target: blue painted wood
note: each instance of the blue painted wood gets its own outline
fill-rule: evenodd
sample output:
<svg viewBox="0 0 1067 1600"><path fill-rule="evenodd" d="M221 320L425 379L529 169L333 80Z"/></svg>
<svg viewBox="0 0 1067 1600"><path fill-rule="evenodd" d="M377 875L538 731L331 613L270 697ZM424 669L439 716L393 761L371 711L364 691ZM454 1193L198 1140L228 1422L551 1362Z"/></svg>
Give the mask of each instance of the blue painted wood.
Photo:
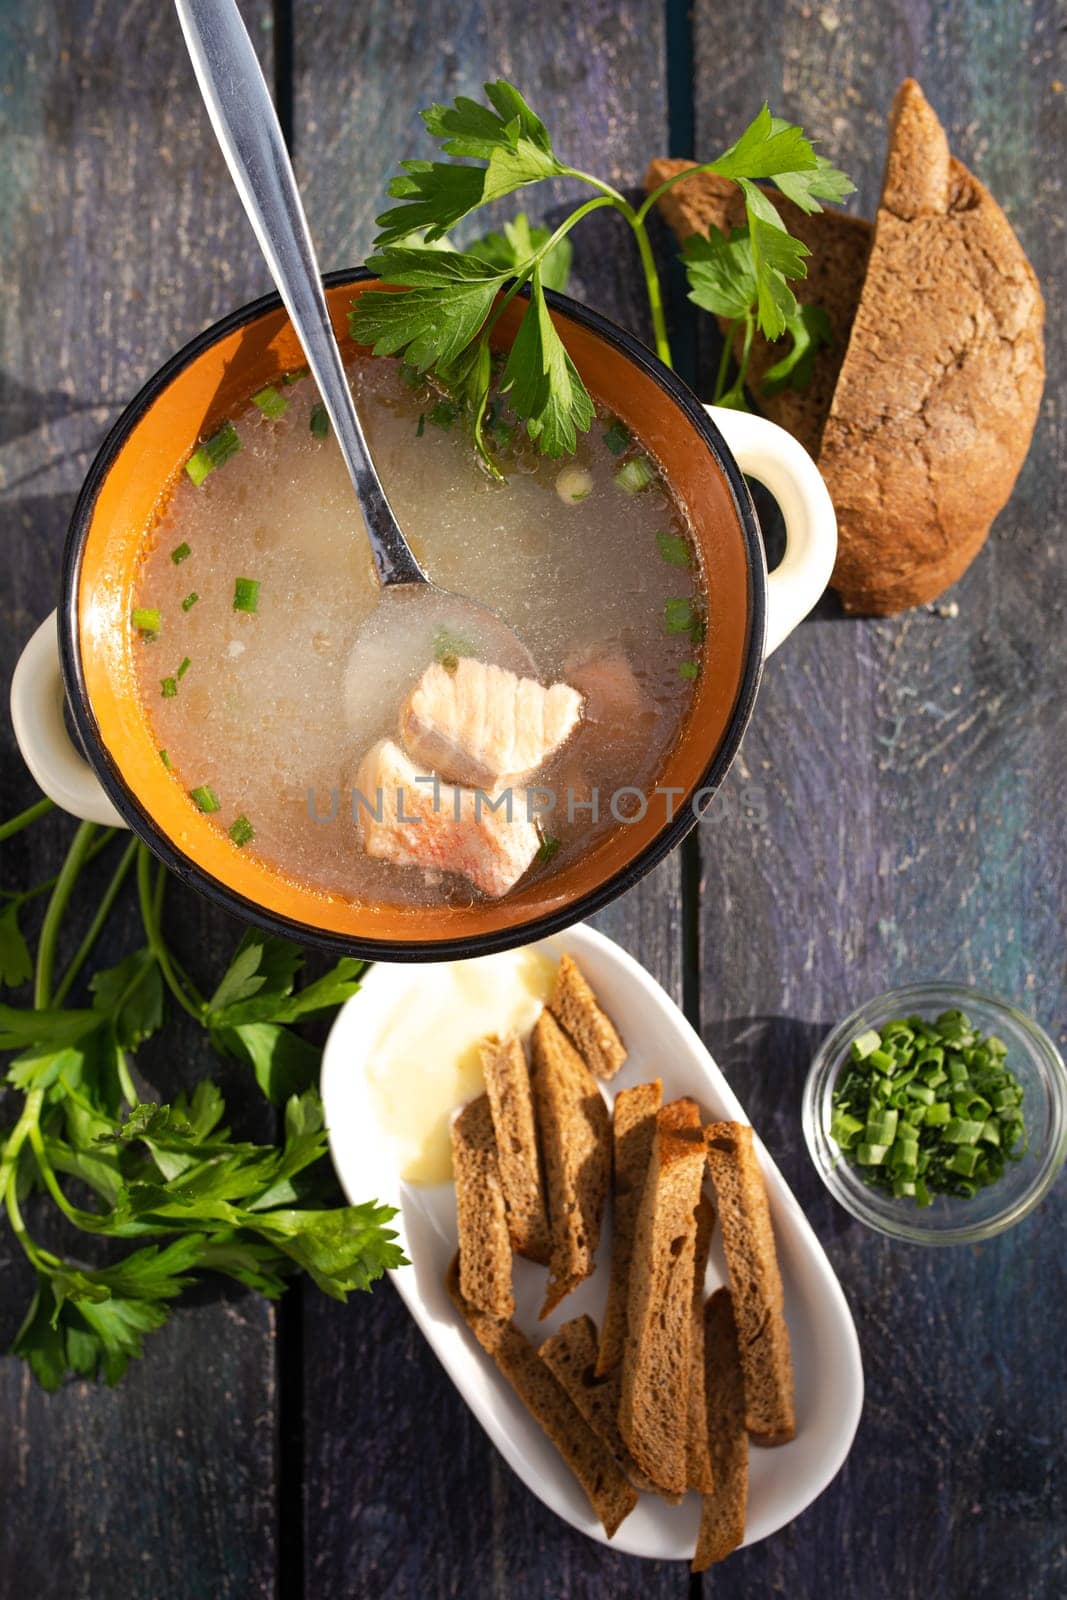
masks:
<svg viewBox="0 0 1067 1600"><path fill-rule="evenodd" d="M1067 990L1062 931L1066 818L1062 673L1065 585L1060 533L1063 523L1063 264L1056 219L1063 215L1064 56L1061 12L1049 5L758 5L752 19L762 50L731 47L723 5L708 2L696 10L698 151L713 151L761 98L814 133L860 185L855 208L870 216L878 200L887 105L901 76L915 74L946 124L953 147L999 197L1030 252L1049 301L1049 386L1031 457L987 547L953 593L960 615L950 620L922 611L883 621L838 620L829 601L770 662L755 719L719 807L702 829L702 1030L823 1238L856 1312L869 1396L855 1448L842 1477L791 1529L730 1561L713 1579L716 1596L787 1593L791 1600L868 1600L918 1594L1043 1597L1063 1594L1067 1579L1064 1422L1067 1418L1063 1183L1039 1212L1007 1235L974 1249L934 1252L893 1245L853 1223L824 1193L803 1149L798 1114L804 1072L818 1038L858 1002L908 978L951 976L1015 999L1065 1041Z"/></svg>
<svg viewBox="0 0 1067 1600"><path fill-rule="evenodd" d="M150 374L202 326L267 286L205 123L172 9L147 0L45 4L0 4L0 517L0 701L6 707L11 670L24 641L57 601L59 554L76 491L107 426ZM273 1592L276 1556L273 1309L253 1296L208 1293L178 1310L116 1390L76 1383L51 1398L38 1389L21 1361L0 1359L1 1595L156 1600L161 1595L250 1597ZM238 1125L270 1132L244 1071L219 1067L198 1031L175 1024L137 1062L165 1094L212 1070L220 1078ZM167 926L197 971L217 971L235 941L235 923L209 912L200 898L171 890ZM0 847L4 888L28 885L55 870L75 825L57 816ZM21 1250L0 1226L0 1348L7 1349L31 1293ZM0 816L8 817L38 797L0 717ZM132 903L99 947L102 962L115 961L143 939ZM82 921L59 956L67 959L112 869L102 863L78 891ZM261 4L247 11L269 64L271 47Z"/></svg>

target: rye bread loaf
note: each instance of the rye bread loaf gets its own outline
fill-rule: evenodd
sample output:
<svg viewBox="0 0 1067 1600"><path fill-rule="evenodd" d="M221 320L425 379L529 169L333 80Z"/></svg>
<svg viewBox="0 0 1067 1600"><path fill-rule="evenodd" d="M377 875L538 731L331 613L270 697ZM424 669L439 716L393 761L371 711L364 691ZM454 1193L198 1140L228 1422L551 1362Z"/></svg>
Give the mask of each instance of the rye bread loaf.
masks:
<svg viewBox="0 0 1067 1600"><path fill-rule="evenodd" d="M630 1482L637 1489L657 1493L657 1486L641 1472L627 1451L619 1430L618 1415L620 1392L620 1376L618 1368L605 1377L596 1377L595 1365L598 1340L596 1325L588 1315L570 1320L540 1345L538 1353L567 1392L587 1422L619 1463Z"/></svg>
<svg viewBox="0 0 1067 1600"><path fill-rule="evenodd" d="M610 1184L611 1146L609 1114L597 1082L548 1009L539 1015L532 1034L533 1090L543 1150L552 1242L547 1292L540 1316L546 1316L576 1285L592 1273L604 1208Z"/></svg>
<svg viewBox="0 0 1067 1600"><path fill-rule="evenodd" d="M771 343L758 333L754 336L749 369L749 388L762 413L791 432L816 458L866 273L873 234L871 223L832 209L810 216L777 192L770 195L788 231L809 247L808 276L792 285L799 303L820 307L829 319L833 342L816 352L810 385L800 391L788 386L769 396L760 392L767 371L783 357L789 346L788 341ZM681 244L694 234L706 235L712 226L725 233L746 223L743 196L735 183L716 175L702 173L669 189L657 205ZM645 181L648 192L696 163L676 160L655 160L649 166ZM734 353L740 355L744 335L737 334ZM724 333L729 323L719 318Z"/></svg>
<svg viewBox="0 0 1067 1600"><path fill-rule="evenodd" d="M1009 223L990 194L950 152L945 132L916 82L908 79L897 92L890 118L890 146L871 256L848 347L823 433L819 462L839 517L839 552L832 582L848 611L891 613L931 600L959 578L979 549L1012 489L1029 447L1044 384L1043 303L1037 280Z"/></svg>
<svg viewBox="0 0 1067 1600"><path fill-rule="evenodd" d="M550 1239L529 1072L522 1043L514 1034L503 1040L494 1035L481 1041L480 1056L496 1141L500 1177L512 1244L519 1254L547 1266L550 1256Z"/></svg>
<svg viewBox="0 0 1067 1600"><path fill-rule="evenodd" d="M608 1449L598 1437L525 1335L509 1320L490 1317L468 1303L461 1292L462 1260L454 1257L445 1281L451 1297L476 1337L573 1472L610 1539L637 1502L637 1494Z"/></svg>
<svg viewBox="0 0 1067 1600"><path fill-rule="evenodd" d="M706 1159L698 1105L684 1098L660 1108L635 1234L630 1271L626 1336L622 1363L619 1423L623 1440L642 1472L669 1494L684 1493L687 1482L688 1397L692 1335L692 1305L697 1208Z"/></svg>
<svg viewBox="0 0 1067 1600"><path fill-rule="evenodd" d="M451 1136L455 1179L459 1246L461 1255L461 1289L466 1301L480 1310L497 1317L510 1317L515 1310L512 1289L512 1252L491 1113L487 1096L483 1094L465 1106L452 1123Z"/></svg>
<svg viewBox="0 0 1067 1600"><path fill-rule="evenodd" d="M709 1457L705 1372L704 1327L704 1285L714 1221L714 1211L706 1196L701 1195L697 1205L691 1316L692 1323L686 1452L688 1488L707 1494L713 1489L712 1467Z"/></svg>
<svg viewBox="0 0 1067 1600"><path fill-rule="evenodd" d="M626 1050L612 1022L601 1008L593 991L572 958L564 953L560 960L549 1008L578 1050L589 1068L598 1078L610 1080L626 1060Z"/></svg>
<svg viewBox="0 0 1067 1600"><path fill-rule="evenodd" d="M730 1281L745 1385L747 1428L755 1443L766 1445L784 1444L795 1435L794 1385L789 1333L784 1314L783 1290L764 1180L753 1145L752 1128L746 1124L722 1122L706 1128L707 1160L712 1179Z"/></svg>
<svg viewBox="0 0 1067 1600"><path fill-rule="evenodd" d="M721 1289L711 1296L703 1310L707 1429L714 1485L710 1494L703 1496L699 1534L691 1570L699 1572L728 1555L742 1543L744 1537L748 1487L748 1443L745 1414L745 1391L730 1291Z"/></svg>
<svg viewBox="0 0 1067 1600"><path fill-rule="evenodd" d="M985 187L949 152L947 136L915 81L902 83L891 110L889 149L876 228L828 210L807 218L780 195L773 196L787 227L810 247L809 277L794 286L798 299L822 306L830 318L835 344L817 353L809 389L762 397L758 384L782 348L755 339L750 387L763 412L789 429L815 454L838 513L840 551L831 584L851 612L889 614L933 600L968 568L1013 487L1031 440L1044 382L1043 303L1037 280L1008 221ZM738 224L743 214L734 185L703 175L670 189L658 204L679 237ZM646 181L651 189L686 164L653 162Z"/></svg>
<svg viewBox="0 0 1067 1600"><path fill-rule="evenodd" d="M615 1097L612 1115L613 1171L612 1190L612 1251L609 1286L596 1365L597 1374L602 1376L616 1367L622 1358L625 1338L630 1267L635 1224L641 1201L656 1125L656 1114L662 1102L662 1082L657 1079L620 1092Z"/></svg>

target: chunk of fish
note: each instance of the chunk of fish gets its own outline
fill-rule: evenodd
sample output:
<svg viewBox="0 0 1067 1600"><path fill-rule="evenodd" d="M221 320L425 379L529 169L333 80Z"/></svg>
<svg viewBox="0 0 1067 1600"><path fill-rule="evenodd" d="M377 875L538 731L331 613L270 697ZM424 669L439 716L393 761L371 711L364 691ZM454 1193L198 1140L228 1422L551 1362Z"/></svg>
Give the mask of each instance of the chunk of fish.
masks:
<svg viewBox="0 0 1067 1600"><path fill-rule="evenodd" d="M541 844L535 824L528 820L526 794L519 790L484 790L452 786L414 763L393 739L382 739L365 754L357 772L355 810L367 854L392 863L460 874L487 896L498 899L509 891L530 867Z"/></svg>
<svg viewBox="0 0 1067 1600"><path fill-rule="evenodd" d="M455 783L485 787L518 783L530 776L565 743L576 727L582 713L583 697L566 682L548 686L467 656L447 664L431 663L402 707L400 717L400 736L412 759Z"/></svg>

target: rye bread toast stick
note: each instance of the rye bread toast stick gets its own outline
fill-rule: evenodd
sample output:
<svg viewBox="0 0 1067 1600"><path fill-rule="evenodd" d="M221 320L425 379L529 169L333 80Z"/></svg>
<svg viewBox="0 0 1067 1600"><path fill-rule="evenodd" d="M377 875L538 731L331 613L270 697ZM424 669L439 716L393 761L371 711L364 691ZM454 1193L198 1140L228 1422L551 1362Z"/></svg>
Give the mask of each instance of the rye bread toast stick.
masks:
<svg viewBox="0 0 1067 1600"><path fill-rule="evenodd" d="M501 1183L505 1200L509 1232L515 1252L547 1266L551 1247L529 1072L522 1043L514 1034L501 1041L495 1034L483 1040L479 1050L495 1134Z"/></svg>
<svg viewBox="0 0 1067 1600"><path fill-rule="evenodd" d="M728 1555L742 1543L744 1537L748 1486L748 1440L745 1421L745 1393L730 1292L722 1288L712 1295L703 1309L707 1424L714 1489L703 1497L699 1535L691 1570L699 1572Z"/></svg>
<svg viewBox="0 0 1067 1600"><path fill-rule="evenodd" d="M636 1228L630 1272L626 1337L622 1366L619 1424L623 1439L642 1472L670 1494L685 1492L687 1478L688 1397L692 1335L692 1305L697 1208L705 1164L705 1149L698 1105L683 1098L660 1109Z"/></svg>
<svg viewBox="0 0 1067 1600"><path fill-rule="evenodd" d="M714 1221L714 1211L707 1197L702 1194L697 1207L693 1286L691 1305L692 1339L688 1404L687 1461L687 1486L704 1494L710 1493L714 1486L709 1451L707 1412L705 1387L704 1284Z"/></svg>
<svg viewBox="0 0 1067 1600"><path fill-rule="evenodd" d="M593 991L572 958L564 954L560 960L549 1008L578 1050L588 1067L597 1077L607 1080L615 1075L626 1059L626 1049L613 1024L599 1004Z"/></svg>
<svg viewBox="0 0 1067 1600"><path fill-rule="evenodd" d="M483 1094L465 1106L453 1122L451 1132L456 1192L458 1235L462 1260L461 1287L465 1299L476 1308L493 1316L509 1318L515 1310L512 1289L512 1253L491 1114L487 1096Z"/></svg>
<svg viewBox="0 0 1067 1600"><path fill-rule="evenodd" d="M657 1486L641 1472L627 1451L618 1428L620 1376L618 1367L606 1378L597 1378L594 1369L597 1347L597 1329L591 1317L581 1316L568 1322L540 1345L538 1353L562 1385L589 1425L615 1457L635 1489L658 1493Z"/></svg>
<svg viewBox="0 0 1067 1600"><path fill-rule="evenodd" d="M657 1079L617 1093L612 1115L613 1166L612 1212L612 1253L608 1293L596 1364L597 1376L605 1376L622 1360L625 1339L630 1266L634 1232L655 1132L655 1118L662 1101L662 1084Z"/></svg>
<svg viewBox="0 0 1067 1600"><path fill-rule="evenodd" d="M527 1338L509 1320L494 1319L466 1303L460 1291L461 1262L455 1257L445 1278L449 1294L474 1334L573 1472L610 1538L637 1503L637 1494L610 1453Z"/></svg>
<svg viewBox="0 0 1067 1600"><path fill-rule="evenodd" d="M707 1159L715 1191L725 1254L729 1272L745 1388L748 1431L755 1443L771 1446L788 1442L795 1435L795 1404L790 1339L784 1315L782 1285L764 1180L753 1146L752 1128L746 1124L723 1122L706 1127Z"/></svg>
<svg viewBox="0 0 1067 1600"><path fill-rule="evenodd" d="M603 1213L610 1182L610 1128L607 1108L595 1079L547 1009L539 1015L532 1036L534 1098L544 1155L552 1244L547 1293L541 1313L543 1318L580 1282L592 1274Z"/></svg>

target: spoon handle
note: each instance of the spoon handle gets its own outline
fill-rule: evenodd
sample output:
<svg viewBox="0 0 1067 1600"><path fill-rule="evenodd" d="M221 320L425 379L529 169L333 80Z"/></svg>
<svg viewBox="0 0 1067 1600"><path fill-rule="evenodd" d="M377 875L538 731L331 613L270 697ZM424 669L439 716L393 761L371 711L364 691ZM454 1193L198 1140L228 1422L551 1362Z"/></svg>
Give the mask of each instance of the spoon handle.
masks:
<svg viewBox="0 0 1067 1600"><path fill-rule="evenodd" d="M364 517L381 585L427 581L396 520L374 466L352 397L328 313L312 239L281 130L257 57L234 0L175 0L181 27L216 137L261 249L302 346L339 443Z"/></svg>

